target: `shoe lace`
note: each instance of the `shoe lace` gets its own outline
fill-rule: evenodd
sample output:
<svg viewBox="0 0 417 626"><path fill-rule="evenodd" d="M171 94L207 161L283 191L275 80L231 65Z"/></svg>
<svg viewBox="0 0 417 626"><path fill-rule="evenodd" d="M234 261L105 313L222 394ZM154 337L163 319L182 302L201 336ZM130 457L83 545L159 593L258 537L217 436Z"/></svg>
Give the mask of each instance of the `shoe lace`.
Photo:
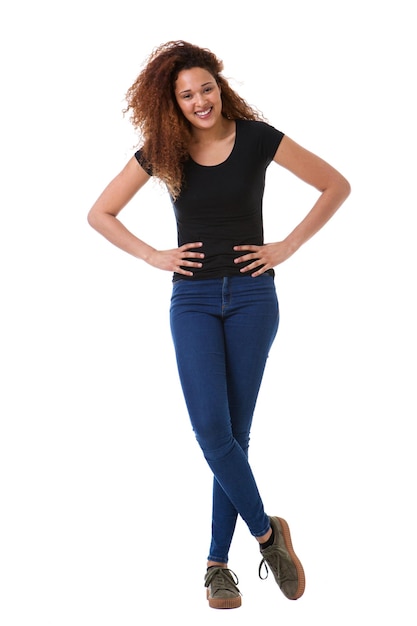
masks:
<svg viewBox="0 0 417 626"><path fill-rule="evenodd" d="M214 567L210 569L206 577L205 584L208 588L210 584L214 589L212 590L216 592L222 590L231 591L241 593L237 587L239 581L237 575L231 570L227 568L218 567Z"/></svg>
<svg viewBox="0 0 417 626"><path fill-rule="evenodd" d="M282 583L283 583L290 579L283 575L282 568L274 566L271 562L272 553L274 553L274 558L278 557L278 563L281 558L284 562L288 561L288 554L286 550L277 545L275 545L265 549L269 551L269 554L265 554L260 563L258 571L259 578L265 580L268 576L269 573L268 564L271 569L278 577ZM266 569L265 570L265 576L262 576L262 568Z"/></svg>

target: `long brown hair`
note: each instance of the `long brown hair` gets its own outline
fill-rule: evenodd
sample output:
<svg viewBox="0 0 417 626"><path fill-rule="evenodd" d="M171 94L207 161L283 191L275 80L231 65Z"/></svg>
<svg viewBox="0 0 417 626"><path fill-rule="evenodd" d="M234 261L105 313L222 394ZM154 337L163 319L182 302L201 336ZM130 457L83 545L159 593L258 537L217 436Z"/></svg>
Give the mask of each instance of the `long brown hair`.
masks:
<svg viewBox="0 0 417 626"><path fill-rule="evenodd" d="M152 167L153 175L165 183L172 196L176 198L180 193L183 175L183 165L188 157L188 147L191 137L191 125L184 117L177 104L174 92L175 82L180 71L197 67L205 69L212 75L221 89L222 113L227 119L238 119L259 120L263 119L262 114L251 106L234 91L222 74L223 64L210 50L180 40L167 42L154 49L141 72L126 94L127 106L123 113L129 112L132 124L138 130L143 142L143 155Z"/></svg>

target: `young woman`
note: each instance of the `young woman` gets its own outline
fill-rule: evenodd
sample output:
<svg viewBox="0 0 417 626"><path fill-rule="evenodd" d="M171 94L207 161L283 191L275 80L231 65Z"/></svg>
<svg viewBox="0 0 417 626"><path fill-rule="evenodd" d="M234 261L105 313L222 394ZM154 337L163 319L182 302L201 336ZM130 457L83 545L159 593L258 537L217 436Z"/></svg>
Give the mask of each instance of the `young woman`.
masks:
<svg viewBox="0 0 417 626"><path fill-rule="evenodd" d="M216 608L236 608L242 604L237 578L228 567L228 555L238 514L245 521L250 532L259 544L263 564L268 565L284 595L290 599L298 599L305 590L304 570L294 551L288 525L284 518L267 515L248 459L249 438L253 414L267 357L278 328L279 312L274 282L274 268L288 259L329 220L350 193L349 183L337 170L270 125L232 89L222 74L223 63L211 52L183 41L171 41L154 50L137 79L127 92L127 110L141 138L141 146L98 198L88 214L89 224L115 245L152 266L174 274L170 314L172 333L183 392L195 436L213 473L212 535L205 578L209 606ZM301 222L281 241L265 244L263 235L262 206L266 169L272 161L287 169L320 192L317 200ZM168 188L177 222L178 247L159 251L127 230L118 217L120 211L153 175Z"/></svg>

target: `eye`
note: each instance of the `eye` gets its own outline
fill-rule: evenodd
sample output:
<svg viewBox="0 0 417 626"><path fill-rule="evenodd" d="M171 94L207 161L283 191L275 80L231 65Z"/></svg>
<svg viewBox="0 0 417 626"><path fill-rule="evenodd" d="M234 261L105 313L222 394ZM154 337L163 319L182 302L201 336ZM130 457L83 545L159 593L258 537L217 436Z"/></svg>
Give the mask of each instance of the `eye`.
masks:
<svg viewBox="0 0 417 626"><path fill-rule="evenodd" d="M204 90L205 93L208 93L212 91L213 89L213 87L211 86L207 86Z"/></svg>

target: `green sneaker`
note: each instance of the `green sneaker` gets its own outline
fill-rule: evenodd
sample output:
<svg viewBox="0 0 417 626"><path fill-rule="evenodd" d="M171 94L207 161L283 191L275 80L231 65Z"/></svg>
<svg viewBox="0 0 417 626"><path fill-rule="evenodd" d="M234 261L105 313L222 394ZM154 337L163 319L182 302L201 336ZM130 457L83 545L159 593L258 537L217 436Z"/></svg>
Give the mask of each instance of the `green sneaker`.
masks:
<svg viewBox="0 0 417 626"><path fill-rule="evenodd" d="M289 528L287 523L284 519L277 517L270 517L270 522L274 532L274 541L272 545L264 549L260 549L263 557L259 567L259 577L264 580L268 575L268 565L271 570L278 585L285 596L289 599L295 600L299 598L303 595L305 588L305 576L303 568L293 549ZM261 575L262 565L266 570L266 577Z"/></svg>
<svg viewBox="0 0 417 626"><path fill-rule="evenodd" d="M207 589L207 599L211 608L226 609L237 608L241 606L241 597L240 592L236 585L239 581L235 573L226 568L213 566L208 569L205 578L205 586Z"/></svg>

